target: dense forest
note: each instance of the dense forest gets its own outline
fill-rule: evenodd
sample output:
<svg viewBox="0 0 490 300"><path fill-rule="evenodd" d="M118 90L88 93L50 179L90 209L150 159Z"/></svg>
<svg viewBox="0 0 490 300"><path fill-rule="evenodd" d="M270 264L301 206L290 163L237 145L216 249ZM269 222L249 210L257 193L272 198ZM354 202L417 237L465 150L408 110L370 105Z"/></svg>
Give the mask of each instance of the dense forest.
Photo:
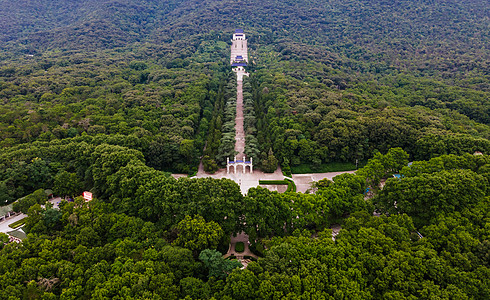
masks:
<svg viewBox="0 0 490 300"><path fill-rule="evenodd" d="M29 214L22 229L28 234L22 243L4 244L6 236L0 233L0 299L386 299L490 299L490 82L489 73L490 3L482 0L417 1L347 0L279 1L179 0L0 1L0 203L13 204L15 210ZM245 153L265 172L273 172L279 165L285 174L322 171L332 163L363 166L355 172L315 183L310 194L288 192L282 194L258 187L243 195L233 180L174 178L169 173L195 174L201 160L206 171L215 172L234 154L236 80L229 66L229 41L235 28L243 28L248 36L250 77L244 80ZM242 232L250 237L250 249L259 257L242 270L235 259L223 259L232 235ZM61 202L59 210L46 203L45 189L52 189L56 196L75 198L75 202ZM88 203L78 196L83 190L92 191L95 199ZM340 233L332 239L332 225L341 225Z"/></svg>
<svg viewBox="0 0 490 300"><path fill-rule="evenodd" d="M484 299L490 297L489 241L489 204L490 156L461 155L445 155L426 161L417 161L407 168L408 154L399 148L392 149L386 155L378 154L355 174L343 174L330 181L319 182L316 194L287 193L281 194L260 187L252 189L243 197L237 184L227 179L175 179L144 164L142 152L118 146L100 145L91 151L80 151L69 158L64 147L38 148L36 154L62 148L56 155L66 163L88 170L99 198L88 203L80 197L74 202L62 202L60 210L40 206L46 199L30 204L25 229L30 234L21 244L12 243L2 247L0 259L2 298L88 299L93 298L215 299L336 298L357 299ZM226 251L230 234L244 231L250 236L251 248L262 257L244 269L236 268L237 261L223 259L221 252ZM341 221L343 228L334 241L329 225ZM378 191L379 181L394 172L400 172L401 177L388 179L383 189ZM376 191L374 197L364 194L367 187ZM27 203L36 193L21 200ZM374 209L383 216L373 217ZM79 150L78 145L65 145Z"/></svg>

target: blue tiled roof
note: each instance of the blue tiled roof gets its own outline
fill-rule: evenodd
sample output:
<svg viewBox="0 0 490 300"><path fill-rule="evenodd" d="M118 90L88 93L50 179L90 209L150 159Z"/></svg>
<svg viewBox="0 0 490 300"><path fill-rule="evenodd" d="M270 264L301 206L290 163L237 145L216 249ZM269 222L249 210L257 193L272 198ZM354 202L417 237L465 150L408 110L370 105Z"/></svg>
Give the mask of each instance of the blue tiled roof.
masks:
<svg viewBox="0 0 490 300"><path fill-rule="evenodd" d="M243 57L241 56L236 56L236 60L243 60Z"/></svg>
<svg viewBox="0 0 490 300"><path fill-rule="evenodd" d="M236 28L235 33L244 33L243 29L237 29Z"/></svg>
<svg viewBox="0 0 490 300"><path fill-rule="evenodd" d="M235 162L239 163L243 163L243 161L241 160L239 160Z"/></svg>
<svg viewBox="0 0 490 300"><path fill-rule="evenodd" d="M232 65L233 67L240 66L247 66L247 64L245 63L233 63Z"/></svg>
<svg viewBox="0 0 490 300"><path fill-rule="evenodd" d="M251 162L249 161L245 161L246 164L251 164Z"/></svg>

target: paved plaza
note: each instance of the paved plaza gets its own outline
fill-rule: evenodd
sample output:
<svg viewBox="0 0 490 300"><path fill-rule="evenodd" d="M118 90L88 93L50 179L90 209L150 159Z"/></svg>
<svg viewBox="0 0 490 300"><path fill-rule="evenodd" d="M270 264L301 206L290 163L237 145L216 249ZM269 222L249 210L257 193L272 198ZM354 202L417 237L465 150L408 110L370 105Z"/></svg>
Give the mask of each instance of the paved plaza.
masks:
<svg viewBox="0 0 490 300"><path fill-rule="evenodd" d="M295 183L297 188L297 192L301 192L304 193L309 189L311 188L311 183L327 178L328 179L332 181L335 176L345 173L355 173L355 169L354 171L348 171L334 172L322 173L300 174L293 174L292 176L293 180Z"/></svg>

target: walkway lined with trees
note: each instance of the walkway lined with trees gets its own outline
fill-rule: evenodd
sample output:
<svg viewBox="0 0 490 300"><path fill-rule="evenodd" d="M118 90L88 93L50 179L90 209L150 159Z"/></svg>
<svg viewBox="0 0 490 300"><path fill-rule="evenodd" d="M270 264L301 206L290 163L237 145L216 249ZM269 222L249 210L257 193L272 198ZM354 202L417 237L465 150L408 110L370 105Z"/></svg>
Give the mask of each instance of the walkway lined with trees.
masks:
<svg viewBox="0 0 490 300"><path fill-rule="evenodd" d="M237 156L240 160L244 156L245 142L244 122L243 109L243 80L237 74L237 94L236 111L235 128L236 132L235 139L235 150L237 152Z"/></svg>
<svg viewBox="0 0 490 300"><path fill-rule="evenodd" d="M235 129L235 148L234 146L235 153L233 161L227 160L227 172L228 174L231 166L235 174L239 165L243 174L246 172L246 168L249 167L250 174L252 173L253 163L250 157L246 160L245 155L245 144L246 142L244 126L243 99L243 76L249 76L244 67L247 66L248 61L247 48L247 42L243 30L237 29L233 37L231 49L231 64L237 77L236 100Z"/></svg>

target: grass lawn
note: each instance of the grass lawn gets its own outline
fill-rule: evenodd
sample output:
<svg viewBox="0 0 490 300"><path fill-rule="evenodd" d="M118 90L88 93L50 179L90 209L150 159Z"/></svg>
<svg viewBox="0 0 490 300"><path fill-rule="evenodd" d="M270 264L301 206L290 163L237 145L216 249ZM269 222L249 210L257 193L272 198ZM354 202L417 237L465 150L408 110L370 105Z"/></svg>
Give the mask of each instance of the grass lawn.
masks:
<svg viewBox="0 0 490 300"><path fill-rule="evenodd" d="M312 168L311 165L306 164L302 164L297 166L291 166L291 172L294 174L318 173L336 172L356 170L356 165L354 163L331 162L333 163L321 164L319 168ZM365 162L359 162L358 167L359 169L365 165Z"/></svg>

